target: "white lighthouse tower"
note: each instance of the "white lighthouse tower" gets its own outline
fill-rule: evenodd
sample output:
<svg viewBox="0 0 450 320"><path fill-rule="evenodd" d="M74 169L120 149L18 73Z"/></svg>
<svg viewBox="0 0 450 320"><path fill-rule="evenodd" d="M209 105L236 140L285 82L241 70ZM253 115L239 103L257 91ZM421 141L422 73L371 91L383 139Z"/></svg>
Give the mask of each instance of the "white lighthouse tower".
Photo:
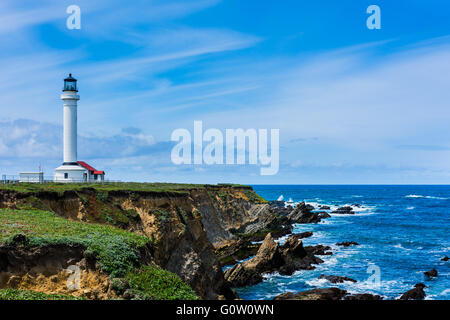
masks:
<svg viewBox="0 0 450 320"><path fill-rule="evenodd" d="M80 98L78 94L77 85L77 80L71 76L73 75L69 73L69 77L64 80L64 85L63 94L60 96L64 103L63 105L64 123L63 143L64 147L64 157L63 165L77 165L77 102Z"/></svg>
<svg viewBox="0 0 450 320"><path fill-rule="evenodd" d="M77 80L70 74L64 81L63 94L60 96L63 101L63 165L55 169L54 176L54 182L77 182L100 181L104 180L104 171L98 171L84 162L77 160L77 103L80 98L78 94L77 85Z"/></svg>

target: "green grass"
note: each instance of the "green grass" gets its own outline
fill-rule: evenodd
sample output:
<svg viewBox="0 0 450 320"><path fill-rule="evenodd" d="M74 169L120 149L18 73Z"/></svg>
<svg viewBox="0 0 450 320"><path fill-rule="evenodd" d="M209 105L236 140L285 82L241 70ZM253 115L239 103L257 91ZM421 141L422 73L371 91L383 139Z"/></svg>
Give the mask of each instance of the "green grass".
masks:
<svg viewBox="0 0 450 320"><path fill-rule="evenodd" d="M259 203L264 204L262 203L267 203L267 200L266 200L254 191L252 190L245 190L244 192L247 197L251 203L252 202L255 203Z"/></svg>
<svg viewBox="0 0 450 320"><path fill-rule="evenodd" d="M51 191L61 193L68 191L78 191L87 188L92 188L102 192L115 191L121 191L140 192L185 192L192 189L202 188L206 186L199 184L183 184L161 183L140 183L132 182L102 183L104 184L96 183L91 184L79 183L56 183L51 182L43 184L26 183L6 184L0 184L0 190L12 190L24 193L32 193L44 191Z"/></svg>
<svg viewBox="0 0 450 320"><path fill-rule="evenodd" d="M137 270L127 274L126 279L131 289L139 296L144 299L151 300L198 300L197 296L190 286L185 283L175 274L157 267L149 266L145 266Z"/></svg>
<svg viewBox="0 0 450 320"><path fill-rule="evenodd" d="M84 300L84 298L71 296L67 295L53 294L47 294L39 292L23 290L9 289L0 289L0 300Z"/></svg>
<svg viewBox="0 0 450 320"><path fill-rule="evenodd" d="M85 255L95 257L99 262L103 270L115 277L123 276L131 269L135 267L139 264L139 257L138 252L140 248L151 244L151 240L146 237L119 229L111 226L70 221L60 217L50 212L35 210L20 210L0 209L0 243L10 243L14 235L19 234L23 234L28 237L30 246L40 246L60 244L75 245L75 244L82 245L86 247Z"/></svg>
<svg viewBox="0 0 450 320"><path fill-rule="evenodd" d="M33 194L39 192L56 192L61 195L67 191L82 191L83 189L90 188L94 189L103 194L99 194L100 200L105 200L108 196L108 191L124 191L132 193L137 192L172 193L186 194L193 189L227 187L239 189L244 189L249 192L253 189L249 186L234 184L221 184L215 185L193 184L169 183L149 183L127 182L116 182L94 183L90 184L82 183L59 183L49 182L44 184L26 183L0 184L0 190L10 190L22 193L28 193Z"/></svg>

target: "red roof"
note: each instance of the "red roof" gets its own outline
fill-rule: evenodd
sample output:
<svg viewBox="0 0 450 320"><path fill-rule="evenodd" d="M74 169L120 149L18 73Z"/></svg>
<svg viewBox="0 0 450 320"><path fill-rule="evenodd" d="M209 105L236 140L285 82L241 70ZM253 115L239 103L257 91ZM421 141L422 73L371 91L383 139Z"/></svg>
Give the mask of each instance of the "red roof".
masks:
<svg viewBox="0 0 450 320"><path fill-rule="evenodd" d="M86 169L90 171L92 171L93 174L104 174L104 171L98 171L94 168L86 163L87 162L81 161L77 161L77 163Z"/></svg>

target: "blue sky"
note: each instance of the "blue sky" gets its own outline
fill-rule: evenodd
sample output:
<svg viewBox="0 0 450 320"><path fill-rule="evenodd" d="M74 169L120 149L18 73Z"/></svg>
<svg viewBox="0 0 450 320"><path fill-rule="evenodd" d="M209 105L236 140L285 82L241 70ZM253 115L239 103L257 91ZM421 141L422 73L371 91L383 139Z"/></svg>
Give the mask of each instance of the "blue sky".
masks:
<svg viewBox="0 0 450 320"><path fill-rule="evenodd" d="M289 1L218 0L158 1L127 1L8 1L2 0L0 9L0 173L13 175L21 171L36 170L41 163L47 177L62 160L62 103L59 97L63 78L71 71L78 80L81 98L78 111L79 139L79 158L107 172L107 179L207 183L227 182L257 184L261 183L302 184L389 183L445 184L450 181L450 78L450 3L446 1L395 0ZM204 128L275 128L280 129L280 170L276 176L259 176L259 166L176 166L170 160L170 134L177 128L193 129L193 120L202 120ZM381 7L382 30L370 30L366 27L367 7L373 3ZM68 30L66 8L74 3L81 8L81 30Z"/></svg>

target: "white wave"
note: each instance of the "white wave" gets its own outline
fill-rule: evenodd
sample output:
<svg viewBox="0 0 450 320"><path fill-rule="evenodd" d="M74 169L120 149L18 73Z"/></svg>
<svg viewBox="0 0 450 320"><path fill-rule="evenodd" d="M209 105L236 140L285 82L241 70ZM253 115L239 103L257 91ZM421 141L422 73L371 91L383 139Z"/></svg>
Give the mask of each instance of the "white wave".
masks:
<svg viewBox="0 0 450 320"><path fill-rule="evenodd" d="M446 289L439 294L441 295L449 295L450 293L450 289Z"/></svg>
<svg viewBox="0 0 450 320"><path fill-rule="evenodd" d="M323 263L318 266L322 267L334 265L338 263L338 259L336 257L333 257L329 258L325 258Z"/></svg>
<svg viewBox="0 0 450 320"><path fill-rule="evenodd" d="M402 243L401 245L400 243L392 246L395 248L409 251L413 249L406 248L402 246Z"/></svg>
<svg viewBox="0 0 450 320"><path fill-rule="evenodd" d="M356 283L344 284L345 289L351 293L364 292L370 292L374 293L379 292L384 292L388 293L394 288L398 288L399 285L401 285L401 282L397 280L387 280L378 282L367 279L363 281L359 281Z"/></svg>
<svg viewBox="0 0 450 320"><path fill-rule="evenodd" d="M276 200L279 201L283 201L284 199L283 195L280 195L278 199Z"/></svg>
<svg viewBox="0 0 450 320"><path fill-rule="evenodd" d="M325 279L321 279L317 278L315 279L311 279L313 280L306 281L306 284L312 287L321 287L325 286L328 282L329 281Z"/></svg>
<svg viewBox="0 0 450 320"><path fill-rule="evenodd" d="M416 208L413 206L409 206L411 207L407 207L406 210L412 210Z"/></svg>
<svg viewBox="0 0 450 320"><path fill-rule="evenodd" d="M430 196L425 196L425 198L430 199L445 200L449 199L444 197Z"/></svg>
<svg viewBox="0 0 450 320"><path fill-rule="evenodd" d="M422 198L431 199L442 200L446 200L450 198L442 197L434 196L430 196L416 195L413 194L405 196L405 198Z"/></svg>

